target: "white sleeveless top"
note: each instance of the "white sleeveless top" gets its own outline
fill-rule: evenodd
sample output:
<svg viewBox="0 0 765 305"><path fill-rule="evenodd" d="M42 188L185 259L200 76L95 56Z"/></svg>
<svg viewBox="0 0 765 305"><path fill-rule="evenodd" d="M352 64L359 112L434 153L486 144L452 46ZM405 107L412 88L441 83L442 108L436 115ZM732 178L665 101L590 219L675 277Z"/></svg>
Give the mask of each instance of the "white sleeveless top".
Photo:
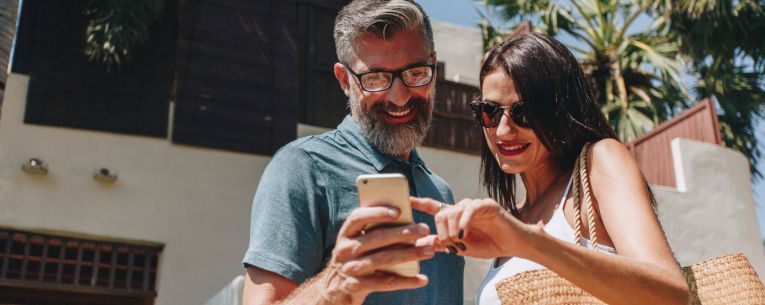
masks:
<svg viewBox="0 0 765 305"><path fill-rule="evenodd" d="M497 266L497 259L495 258L491 266L477 292L476 301L476 305L499 305L500 301L497 294L495 286L500 280L510 277L519 273L532 270L545 269L545 267L532 261L517 257L512 257L500 266ZM554 237L570 243L575 243L575 231L569 224L564 215L564 206L572 181L573 175L567 185L562 198L551 219L544 227L544 231L548 234ZM616 254L615 248L597 244L596 248L598 252ZM590 248L591 244L591 240L582 237L580 243L581 246Z"/></svg>

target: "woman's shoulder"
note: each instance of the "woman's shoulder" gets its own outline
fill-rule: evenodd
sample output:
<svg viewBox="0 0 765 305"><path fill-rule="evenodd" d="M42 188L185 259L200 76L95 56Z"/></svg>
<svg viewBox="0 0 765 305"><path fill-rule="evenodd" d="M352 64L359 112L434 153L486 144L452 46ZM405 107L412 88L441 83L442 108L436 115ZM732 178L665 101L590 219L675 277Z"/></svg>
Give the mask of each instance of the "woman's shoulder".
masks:
<svg viewBox="0 0 765 305"><path fill-rule="evenodd" d="M611 154L625 154L630 155L629 151L625 145L616 139L612 138L606 138L597 141L591 144L590 151L596 156L600 156L602 157Z"/></svg>
<svg viewBox="0 0 765 305"><path fill-rule="evenodd" d="M617 175L621 176L628 173L635 173L639 175L639 170L636 162L632 155L625 145L617 140L612 138L606 138L598 141L592 144L587 156L588 160L588 166L591 170L591 174L602 174L608 176Z"/></svg>

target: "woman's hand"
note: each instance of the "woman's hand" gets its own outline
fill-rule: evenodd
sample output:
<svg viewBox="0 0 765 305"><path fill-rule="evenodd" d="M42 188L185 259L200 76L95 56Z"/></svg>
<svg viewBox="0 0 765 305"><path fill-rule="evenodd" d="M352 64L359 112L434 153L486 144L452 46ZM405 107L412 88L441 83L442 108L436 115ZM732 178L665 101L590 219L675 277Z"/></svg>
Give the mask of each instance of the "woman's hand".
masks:
<svg viewBox="0 0 765 305"><path fill-rule="evenodd" d="M434 215L439 240L438 247L461 255L482 258L490 258L506 256L519 256L524 257L531 244L534 230L542 227L524 224L506 211L495 201L491 199L465 199L454 205L444 205L432 199L411 197L412 208Z"/></svg>

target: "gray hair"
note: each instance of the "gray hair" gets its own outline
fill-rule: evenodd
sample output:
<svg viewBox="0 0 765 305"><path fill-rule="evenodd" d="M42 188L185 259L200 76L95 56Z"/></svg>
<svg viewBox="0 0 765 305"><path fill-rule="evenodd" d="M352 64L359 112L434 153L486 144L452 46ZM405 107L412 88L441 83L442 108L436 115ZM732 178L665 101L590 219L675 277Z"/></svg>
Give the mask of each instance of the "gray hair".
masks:
<svg viewBox="0 0 765 305"><path fill-rule="evenodd" d="M434 50L433 33L430 21L420 5L410 0L355 0L343 7L335 19L334 37L337 55L341 63L350 64L355 52L354 42L360 34L369 33L384 38L389 37L398 32L406 30L419 30L431 51Z"/></svg>

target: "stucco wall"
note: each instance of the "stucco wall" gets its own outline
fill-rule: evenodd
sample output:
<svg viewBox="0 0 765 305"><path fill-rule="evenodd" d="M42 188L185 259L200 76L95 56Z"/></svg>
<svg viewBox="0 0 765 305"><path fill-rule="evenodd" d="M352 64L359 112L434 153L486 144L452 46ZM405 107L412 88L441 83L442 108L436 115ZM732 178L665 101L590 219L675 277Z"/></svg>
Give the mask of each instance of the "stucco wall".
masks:
<svg viewBox="0 0 765 305"><path fill-rule="evenodd" d="M478 77L483 54L483 44L481 31L477 28L470 28L446 22L431 20L434 34L434 41L437 54L438 60L446 63L446 79L459 82L478 86Z"/></svg>
<svg viewBox="0 0 765 305"><path fill-rule="evenodd" d="M680 264L685 266L707 259L733 252L742 252L748 257L761 277L765 274L765 252L759 232L752 192L751 181L748 162L744 155L739 152L712 144L683 139L676 139L671 142L678 189L673 189L657 186L652 187L658 203L658 213L669 242Z"/></svg>
<svg viewBox="0 0 765 305"><path fill-rule="evenodd" d="M0 125L0 224L29 228L43 228L159 242L166 244L160 260L157 305L201 304L237 275L243 272L240 262L247 244L251 198L269 157L233 153L175 145L165 140L62 128L28 125L22 123L28 77L13 74L9 76ZM50 165L48 176L34 176L21 171L21 164L32 157L39 157ZM117 172L120 178L112 185L106 185L91 179L95 170L104 166Z"/></svg>

